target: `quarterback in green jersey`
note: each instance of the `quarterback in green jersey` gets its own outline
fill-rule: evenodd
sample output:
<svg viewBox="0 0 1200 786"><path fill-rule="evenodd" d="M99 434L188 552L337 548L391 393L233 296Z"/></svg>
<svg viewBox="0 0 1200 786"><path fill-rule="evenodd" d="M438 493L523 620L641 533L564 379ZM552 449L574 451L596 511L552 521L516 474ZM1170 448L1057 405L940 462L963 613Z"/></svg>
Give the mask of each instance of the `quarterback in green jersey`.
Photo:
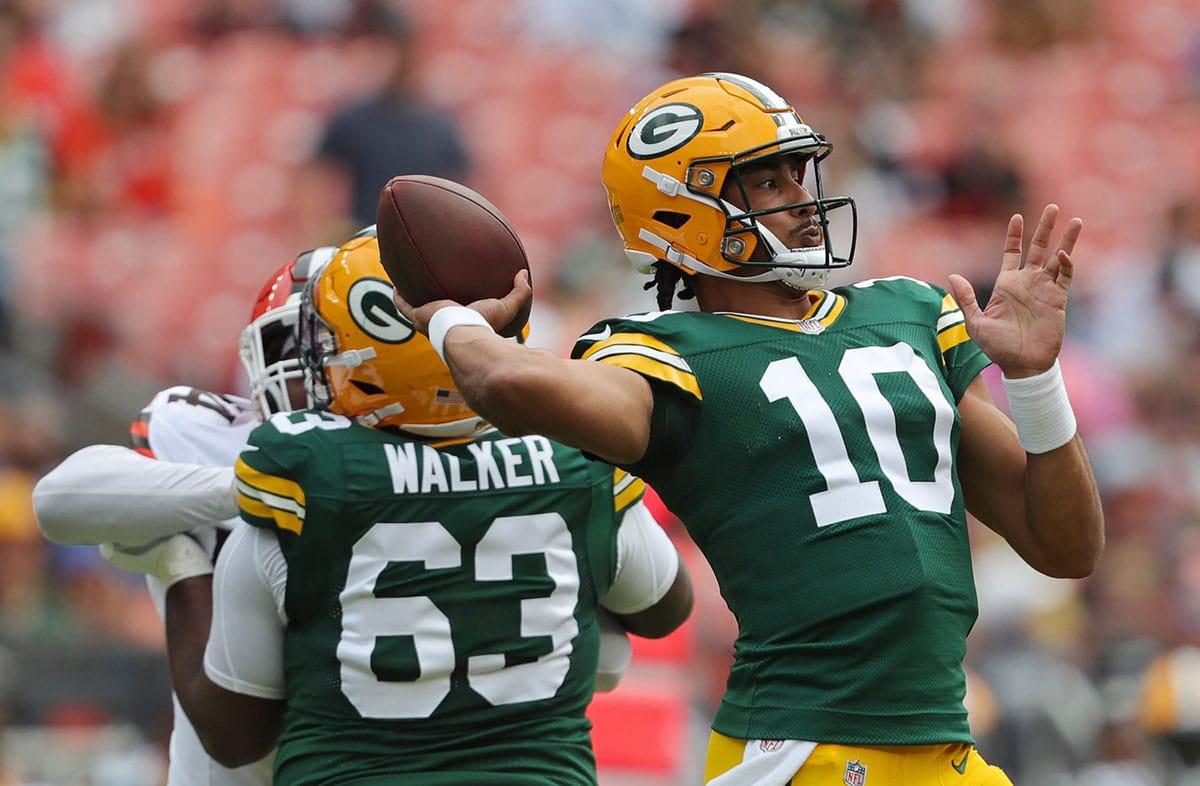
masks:
<svg viewBox="0 0 1200 786"><path fill-rule="evenodd" d="M735 656L710 738L705 781L716 786L1005 785L1011 781L974 750L964 703L966 639L977 613L967 529L967 511L998 532L1033 568L1054 577L1086 577L1104 550L1104 515L1058 366L1080 220L1068 221L1056 250L1049 249L1059 208L1047 206L1025 252L1023 217L1011 218L991 302L982 309L965 279L951 275L947 288L906 278L870 280L827 290L829 272L850 266L858 221L853 199L824 196L819 167L832 148L782 97L760 82L734 74L707 74L672 81L649 94L623 117L605 153L601 174L616 227L637 270L655 276L660 311L601 321L578 340L570 360L505 342L492 333L532 297L527 278L519 273L508 296L465 305L441 301L415 308L396 297L402 313L430 336L471 406L507 434L543 433L642 476L681 520L707 558L738 624ZM991 362L1002 370L1012 418L996 406L979 372ZM698 310L671 311L675 293L696 299ZM534 410L521 405L535 395L542 405Z"/></svg>
<svg viewBox="0 0 1200 786"><path fill-rule="evenodd" d="M252 432L234 470L242 520L222 549L215 573L185 534L158 546L145 568L167 583L168 655L178 697L210 755L231 767L277 747L275 784L369 784L579 786L597 783L586 709L596 687L603 625L649 637L665 636L684 622L692 606L690 577L674 546L643 504L644 481L539 435L504 436L469 409L432 347L396 312L373 233L348 241L302 293L298 343L316 408L273 415Z"/></svg>

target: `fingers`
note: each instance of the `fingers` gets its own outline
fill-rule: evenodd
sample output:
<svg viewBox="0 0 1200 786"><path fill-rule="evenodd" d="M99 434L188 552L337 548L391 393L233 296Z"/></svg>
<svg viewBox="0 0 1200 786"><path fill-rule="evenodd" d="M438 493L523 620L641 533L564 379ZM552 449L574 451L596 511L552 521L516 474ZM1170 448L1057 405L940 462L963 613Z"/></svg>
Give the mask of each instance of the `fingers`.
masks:
<svg viewBox="0 0 1200 786"><path fill-rule="evenodd" d="M411 323L415 308L404 299L395 287L393 287L393 302L402 316Z"/></svg>
<svg viewBox="0 0 1200 786"><path fill-rule="evenodd" d="M1019 269L1021 263L1023 243L1023 217L1019 214L1014 214L1009 220L1002 260L1001 271Z"/></svg>
<svg viewBox="0 0 1200 786"><path fill-rule="evenodd" d="M419 332L427 335L429 319L442 307L459 304L449 300L442 300L432 301L418 306L408 303L394 287L392 299L401 317L407 321Z"/></svg>
<svg viewBox="0 0 1200 786"><path fill-rule="evenodd" d="M948 280L950 291L963 313L965 321L969 324L974 321L979 314L980 310L974 290L970 283L962 276L955 274L951 274Z"/></svg>
<svg viewBox="0 0 1200 786"><path fill-rule="evenodd" d="M1058 251L1065 251L1068 255L1072 254L1083 227L1083 223L1080 218L1076 217L1070 220L1058 247Z"/></svg>
<svg viewBox="0 0 1200 786"><path fill-rule="evenodd" d="M1065 250L1059 249L1056 253L1057 270L1056 273L1056 281L1063 290L1069 290L1073 279L1074 265L1069 253Z"/></svg>
<svg viewBox="0 0 1200 786"><path fill-rule="evenodd" d="M532 290L527 281L521 281L518 273L518 278L514 282L514 288L501 299L500 302L505 310L515 312L524 306L526 302L530 300L532 296Z"/></svg>
<svg viewBox="0 0 1200 786"><path fill-rule="evenodd" d="M1071 267L1071 256L1082 230L1082 220L1076 217L1069 222L1056 251L1045 263L1044 270L1053 278L1066 286L1070 284L1069 278L1072 272L1067 271L1068 281L1062 282L1061 277L1064 273L1064 269ZM1066 265L1062 264L1065 258Z"/></svg>
<svg viewBox="0 0 1200 786"><path fill-rule="evenodd" d="M1066 228L1055 252L1049 253L1049 242L1059 215L1058 204L1051 203L1044 208L1030 242L1028 253L1024 258L1024 265L1031 267L1041 267L1056 280L1070 264L1070 256L1073 252L1082 230L1082 220L1077 217L1071 219ZM1009 222L1001 270L1015 270L1021 268L1022 250L1023 218L1018 214L1012 217ZM1069 286L1069 271L1068 280L1065 284Z"/></svg>
<svg viewBox="0 0 1200 786"><path fill-rule="evenodd" d="M1037 227L1032 237L1028 254L1026 260L1026 264L1033 267L1042 266L1046 260L1046 253L1049 246L1050 237L1057 220L1059 209L1056 204L1051 203L1044 208Z"/></svg>
<svg viewBox="0 0 1200 786"><path fill-rule="evenodd" d="M494 327L498 324L505 326L517 315L526 309L532 298L532 289L528 271L521 270L514 276L512 289L502 298L487 298L468 305L485 316ZM400 315L411 324L419 332L427 335L429 321L440 308L458 304L450 300L438 300L416 306L407 302L394 286L392 299Z"/></svg>

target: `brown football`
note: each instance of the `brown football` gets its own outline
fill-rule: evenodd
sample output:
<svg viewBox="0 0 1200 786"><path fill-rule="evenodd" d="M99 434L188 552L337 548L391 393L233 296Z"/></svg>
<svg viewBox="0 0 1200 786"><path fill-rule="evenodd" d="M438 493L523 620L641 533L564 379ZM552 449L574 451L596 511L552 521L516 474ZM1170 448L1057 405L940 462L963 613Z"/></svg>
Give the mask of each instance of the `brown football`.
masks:
<svg viewBox="0 0 1200 786"><path fill-rule="evenodd" d="M382 264L400 295L411 304L418 305L445 298L465 305L484 298L501 298L512 290L515 273L530 266L522 243L507 219L491 202L473 190L453 181L424 175L394 176L382 189L377 208L377 234ZM499 333L509 337L519 334L529 320L529 305Z"/></svg>

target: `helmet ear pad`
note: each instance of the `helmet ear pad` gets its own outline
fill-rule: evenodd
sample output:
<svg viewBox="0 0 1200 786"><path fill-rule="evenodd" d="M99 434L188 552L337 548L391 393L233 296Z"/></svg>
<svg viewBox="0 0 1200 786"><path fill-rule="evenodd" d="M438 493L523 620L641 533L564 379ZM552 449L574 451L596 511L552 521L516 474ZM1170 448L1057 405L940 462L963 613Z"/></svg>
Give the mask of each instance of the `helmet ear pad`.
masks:
<svg viewBox="0 0 1200 786"><path fill-rule="evenodd" d="M306 287L301 300L301 353L315 401L324 408L368 426L389 426L425 436L458 436L476 432L487 426L466 404L458 392L449 371L428 340L401 316L392 299L393 287L381 263L376 236L358 237L344 244L329 265Z"/></svg>

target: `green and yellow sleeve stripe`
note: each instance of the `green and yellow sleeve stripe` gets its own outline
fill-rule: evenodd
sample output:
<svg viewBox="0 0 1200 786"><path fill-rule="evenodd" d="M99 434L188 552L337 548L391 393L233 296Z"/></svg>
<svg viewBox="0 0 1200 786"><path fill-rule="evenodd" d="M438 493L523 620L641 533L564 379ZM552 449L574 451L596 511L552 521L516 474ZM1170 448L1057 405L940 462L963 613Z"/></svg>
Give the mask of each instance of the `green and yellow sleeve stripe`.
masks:
<svg viewBox="0 0 1200 786"><path fill-rule="evenodd" d="M641 333L616 333L588 348L580 357L629 369L649 378L670 384L686 392L697 399L702 398L698 382L688 363L670 346L655 338Z"/></svg>
<svg viewBox="0 0 1200 786"><path fill-rule="evenodd" d="M239 458L235 466L236 489L239 508L244 515L261 520L278 528L300 534L302 530L305 516L305 495L303 489L296 482L256 470Z"/></svg>
<svg viewBox="0 0 1200 786"><path fill-rule="evenodd" d="M946 294L942 302L942 310L936 325L939 347L943 354L970 339L965 324L964 317L960 308L951 295Z"/></svg>
<svg viewBox="0 0 1200 786"><path fill-rule="evenodd" d="M613 482L614 510L619 514L642 498L646 489L646 483L639 478L621 469L614 469Z"/></svg>

